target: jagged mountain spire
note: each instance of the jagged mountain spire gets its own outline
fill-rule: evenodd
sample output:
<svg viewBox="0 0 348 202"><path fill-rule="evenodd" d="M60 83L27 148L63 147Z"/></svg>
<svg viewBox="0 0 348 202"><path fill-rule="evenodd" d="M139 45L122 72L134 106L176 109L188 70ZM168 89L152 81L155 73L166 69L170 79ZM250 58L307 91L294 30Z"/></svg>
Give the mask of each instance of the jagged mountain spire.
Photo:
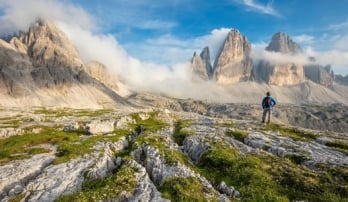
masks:
<svg viewBox="0 0 348 202"><path fill-rule="evenodd" d="M239 30L233 28L228 34L222 47L214 63L214 77L216 81L220 84L231 84L247 80L250 78L252 68L251 49L251 45L247 38L241 34Z"/></svg>
<svg viewBox="0 0 348 202"><path fill-rule="evenodd" d="M212 78L213 72L211 63L210 58L210 52L208 47L205 47L199 55L195 52L191 61L191 65L192 69L194 75L199 77L204 80L208 80Z"/></svg>

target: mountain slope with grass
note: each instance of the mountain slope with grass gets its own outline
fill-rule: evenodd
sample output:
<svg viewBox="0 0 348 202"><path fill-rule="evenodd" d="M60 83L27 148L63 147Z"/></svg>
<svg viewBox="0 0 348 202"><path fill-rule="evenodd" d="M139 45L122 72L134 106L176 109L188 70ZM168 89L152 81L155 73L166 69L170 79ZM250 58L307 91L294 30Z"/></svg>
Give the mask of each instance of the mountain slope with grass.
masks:
<svg viewBox="0 0 348 202"><path fill-rule="evenodd" d="M167 109L149 108L141 110L84 110L39 108L31 111L2 110L9 118L0 117L1 132L16 127L17 131L0 140L0 201L100 201L186 201L342 201L348 201L347 173L348 159L348 138L346 134L295 128L281 124L271 124L265 125L256 120L215 117L192 112L174 111Z"/></svg>

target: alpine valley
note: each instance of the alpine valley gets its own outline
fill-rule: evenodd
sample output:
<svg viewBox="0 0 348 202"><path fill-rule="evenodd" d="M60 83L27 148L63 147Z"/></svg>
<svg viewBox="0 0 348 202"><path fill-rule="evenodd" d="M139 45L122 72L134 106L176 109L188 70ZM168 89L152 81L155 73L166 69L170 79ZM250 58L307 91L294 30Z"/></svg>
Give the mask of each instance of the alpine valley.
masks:
<svg viewBox="0 0 348 202"><path fill-rule="evenodd" d="M236 29L230 30L216 57L212 61L209 48L205 46L200 54L194 52L189 68L193 85L213 84L231 98L228 102L211 99L203 100L173 96L172 92L160 93L130 88L126 80L99 61L84 62L76 48L65 33L52 22L40 19L33 23L28 30L0 39L0 201L43 201L224 201L348 201L348 76L336 75L329 64L319 64L315 57L305 58L301 47L286 34L281 32L274 34L265 50L265 54L291 59L274 61L271 57L254 58L252 44ZM260 101L268 90L278 101L272 113L272 123L262 125Z"/></svg>

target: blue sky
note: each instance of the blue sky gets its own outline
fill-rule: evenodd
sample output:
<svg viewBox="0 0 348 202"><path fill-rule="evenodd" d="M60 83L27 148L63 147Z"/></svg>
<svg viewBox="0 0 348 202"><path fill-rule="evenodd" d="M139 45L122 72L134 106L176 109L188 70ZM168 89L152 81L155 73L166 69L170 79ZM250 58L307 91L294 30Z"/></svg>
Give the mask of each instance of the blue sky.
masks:
<svg viewBox="0 0 348 202"><path fill-rule="evenodd" d="M209 34L215 29L228 28L238 28L255 46L267 44L274 33L281 31L288 34L305 49L320 51L348 51L348 0L272 0L223 0L213 1L191 0L140 0L136 1L120 0L97 0L93 1L75 0L73 2L84 8L92 15L96 17L97 22L100 27L98 31L106 33L112 33L123 46L129 54L142 60L163 63L174 63L179 61L167 60L155 52L151 54L144 54L146 48L153 49L159 48L178 49L186 47L180 45ZM348 73L348 67L344 67L348 62L344 62L335 68L339 73ZM191 55L176 56L180 60L190 59ZM204 48L192 45L191 49ZM166 38L168 44L163 44Z"/></svg>
<svg viewBox="0 0 348 202"><path fill-rule="evenodd" d="M304 48L307 54L316 56L323 65L332 64L336 73L348 74L348 0L220 0L214 1L192 0L90 0L37 0L28 5L26 0L0 0L0 23L5 25L0 28L0 33L12 32L19 28L23 29L30 19L38 15L43 15L54 20L80 26L97 36L113 37L118 48L125 52L125 54L142 62L147 62L169 66L190 60L194 51L199 51L207 45L211 48L212 59L229 29L234 28L239 29L249 40L255 49L263 49L269 42L274 33L281 31L286 33Z"/></svg>

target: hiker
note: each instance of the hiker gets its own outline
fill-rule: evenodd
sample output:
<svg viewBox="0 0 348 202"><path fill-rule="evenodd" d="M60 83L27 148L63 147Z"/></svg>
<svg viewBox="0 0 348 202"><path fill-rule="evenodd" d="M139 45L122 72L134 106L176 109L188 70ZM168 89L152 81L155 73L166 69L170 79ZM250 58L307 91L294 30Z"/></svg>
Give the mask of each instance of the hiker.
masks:
<svg viewBox="0 0 348 202"><path fill-rule="evenodd" d="M262 103L263 112L262 119L262 123L264 123L267 115L268 113L268 121L266 122L270 123L271 115L271 110L274 105L276 105L276 102L274 98L270 96L270 92L267 92L266 95L267 96L263 98Z"/></svg>

